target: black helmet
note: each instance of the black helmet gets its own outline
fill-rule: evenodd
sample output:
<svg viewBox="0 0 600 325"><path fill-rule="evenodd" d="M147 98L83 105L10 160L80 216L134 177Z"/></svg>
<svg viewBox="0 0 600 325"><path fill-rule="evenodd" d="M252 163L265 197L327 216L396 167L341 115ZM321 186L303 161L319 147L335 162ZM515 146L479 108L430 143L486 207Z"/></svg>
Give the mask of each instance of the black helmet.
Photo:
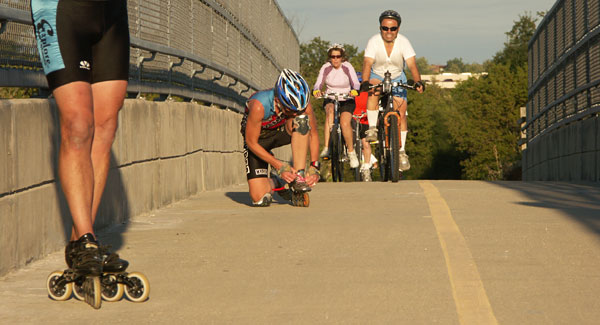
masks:
<svg viewBox="0 0 600 325"><path fill-rule="evenodd" d="M401 22L401 18L399 14L399 13L393 10L387 10L383 12L382 12L379 18L379 22L381 25L381 22L385 19L393 19L397 21L398 22L398 26L400 26Z"/></svg>

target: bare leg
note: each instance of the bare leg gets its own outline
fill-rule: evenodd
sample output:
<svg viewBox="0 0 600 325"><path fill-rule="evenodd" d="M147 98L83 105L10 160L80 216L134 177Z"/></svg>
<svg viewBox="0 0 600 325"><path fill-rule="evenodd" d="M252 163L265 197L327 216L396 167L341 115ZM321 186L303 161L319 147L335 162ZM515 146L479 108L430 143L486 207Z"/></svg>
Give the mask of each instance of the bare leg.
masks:
<svg viewBox="0 0 600 325"><path fill-rule="evenodd" d="M407 131L407 120L406 116L407 106L407 101L401 98L395 97L394 98L394 108L399 111L400 115L400 130L403 131Z"/></svg>
<svg viewBox="0 0 600 325"><path fill-rule="evenodd" d="M371 152L372 154L371 145L364 139L366 138L362 138L361 140L363 147L363 151L364 163L366 164L370 164Z"/></svg>
<svg viewBox="0 0 600 325"><path fill-rule="evenodd" d="M291 144L293 156L293 168L298 171L299 170L305 169L310 137L310 132L304 135L303 135L298 132L292 132L293 117L287 121L286 125L286 129L291 135Z"/></svg>
<svg viewBox="0 0 600 325"><path fill-rule="evenodd" d="M341 115L340 119L340 123L342 131L342 134L344 138L348 152L352 152L354 151L353 142L353 130L351 126L351 124L352 114L348 112L343 112Z"/></svg>
<svg viewBox="0 0 600 325"><path fill-rule="evenodd" d="M95 222L97 212L106 183L107 179L110 161L110 153L117 128L118 122L118 113L122 106L126 93L127 81L121 80L96 83L92 85L94 108L94 119L95 131L92 146L91 156L94 174L94 192L92 204L92 223Z"/></svg>
<svg viewBox="0 0 600 325"><path fill-rule="evenodd" d="M334 120L333 111L333 104L331 103L325 106L326 115L324 133L324 146L328 148L330 137L330 133L331 127L333 124L333 118Z"/></svg>
<svg viewBox="0 0 600 325"><path fill-rule="evenodd" d="M61 143L59 151L59 177L73 220L73 232L71 236L72 241L87 233L93 233L93 222L91 216L91 211L94 183L94 176L91 155L92 140L94 133L94 122L91 84L84 82L73 82L55 89L53 93L58 105L61 134Z"/></svg>
<svg viewBox="0 0 600 325"><path fill-rule="evenodd" d="M256 178L248 180L249 189L249 193L251 198L253 202L257 202L267 193L271 192L272 188L268 178Z"/></svg>

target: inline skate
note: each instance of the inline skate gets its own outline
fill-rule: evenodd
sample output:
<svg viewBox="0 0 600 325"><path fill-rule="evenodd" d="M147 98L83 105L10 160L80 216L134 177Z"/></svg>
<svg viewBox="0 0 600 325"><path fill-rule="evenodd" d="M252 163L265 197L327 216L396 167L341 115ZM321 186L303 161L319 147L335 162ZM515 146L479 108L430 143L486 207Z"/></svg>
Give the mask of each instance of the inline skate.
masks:
<svg viewBox="0 0 600 325"><path fill-rule="evenodd" d="M99 247L97 242L91 233L84 235L76 241L70 243L70 263L69 268L63 271L55 271L50 274L47 280L47 286L48 292L51 298L58 301L63 301L69 299L75 285L80 288L80 299L84 301L94 308L99 310L102 301L101 296L101 284L102 266L103 262L99 251Z"/></svg>
<svg viewBox="0 0 600 325"><path fill-rule="evenodd" d="M291 202L293 206L302 207L308 207L310 202L309 196L308 192L312 190L306 182L304 176L304 170L300 170L295 180L288 184L276 175L271 173L271 178L273 182L273 191L279 195L283 199Z"/></svg>
<svg viewBox="0 0 600 325"><path fill-rule="evenodd" d="M300 207L308 207L310 203L309 192L313 189L306 183L304 170L299 170L295 180L288 184L289 189L291 192L291 201L293 206Z"/></svg>
<svg viewBox="0 0 600 325"><path fill-rule="evenodd" d="M130 301L137 302L142 302L148 299L150 291L149 282L145 275L139 272L135 272L127 273L126 270L129 264L128 261L121 259L118 254L110 251L110 246L103 245L99 245L98 249L102 262L102 270L100 278L101 292L101 298L108 302L120 301L124 293ZM72 283L72 291L76 298L80 300L85 300L85 292L83 286L77 282ZM74 249L75 242L70 242L65 249L65 259L68 266L71 267L73 260Z"/></svg>

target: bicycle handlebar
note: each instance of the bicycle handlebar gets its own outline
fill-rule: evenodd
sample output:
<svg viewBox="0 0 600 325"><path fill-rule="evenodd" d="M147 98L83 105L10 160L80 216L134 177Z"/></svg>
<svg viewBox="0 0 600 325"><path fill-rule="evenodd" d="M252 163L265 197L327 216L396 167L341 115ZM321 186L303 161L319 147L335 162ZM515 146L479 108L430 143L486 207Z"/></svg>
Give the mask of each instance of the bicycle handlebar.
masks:
<svg viewBox="0 0 600 325"><path fill-rule="evenodd" d="M340 99L345 100L355 97L350 94L346 93L335 93L331 92L333 93L322 93L322 96L318 97L316 97L314 98L321 99L328 98L337 100L339 101Z"/></svg>
<svg viewBox="0 0 600 325"><path fill-rule="evenodd" d="M390 82L389 84L390 86L390 90L391 92L391 88L395 88L400 87L406 89L413 90L417 90L417 88L414 84L413 82L411 85L410 81L413 81L411 80L410 79L409 83L394 82ZM374 85L369 85L368 89L383 88L385 86L384 82Z"/></svg>

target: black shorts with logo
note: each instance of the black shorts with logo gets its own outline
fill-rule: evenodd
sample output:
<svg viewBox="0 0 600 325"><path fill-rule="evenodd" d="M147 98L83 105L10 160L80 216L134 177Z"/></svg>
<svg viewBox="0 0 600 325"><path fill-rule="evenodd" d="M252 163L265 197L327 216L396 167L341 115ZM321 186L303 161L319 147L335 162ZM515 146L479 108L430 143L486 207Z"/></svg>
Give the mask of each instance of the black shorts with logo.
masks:
<svg viewBox="0 0 600 325"><path fill-rule="evenodd" d="M128 80L130 43L129 36L127 8L127 0L31 0L32 15L38 48L43 67L48 80L49 88L53 90L65 84L75 81L84 81L90 83L112 80Z"/></svg>
<svg viewBox="0 0 600 325"><path fill-rule="evenodd" d="M291 143L291 137L287 132L284 124L278 128L273 130L262 130L258 142L259 145L272 154L271 150ZM246 165L246 172L248 180L256 178L268 178L268 163L264 161L254 154L249 148L248 148L244 138L244 153Z"/></svg>

